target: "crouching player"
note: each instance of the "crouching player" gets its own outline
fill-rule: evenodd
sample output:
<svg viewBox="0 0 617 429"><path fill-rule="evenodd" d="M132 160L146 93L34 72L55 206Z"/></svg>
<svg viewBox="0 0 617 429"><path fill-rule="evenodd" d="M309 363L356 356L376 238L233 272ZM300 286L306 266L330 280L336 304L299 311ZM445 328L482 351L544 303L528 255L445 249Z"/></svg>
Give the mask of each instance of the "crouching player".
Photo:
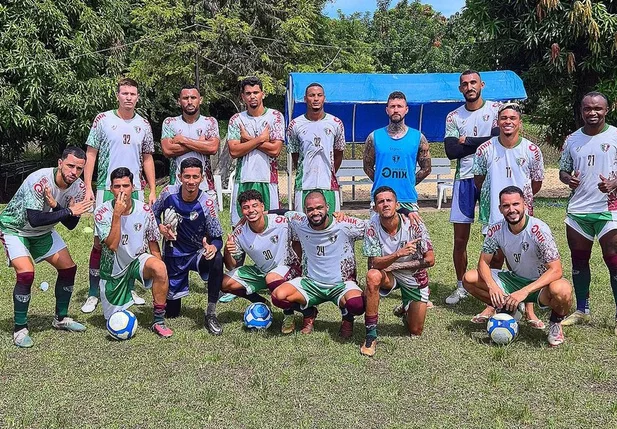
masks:
<svg viewBox="0 0 617 429"><path fill-rule="evenodd" d="M8 263L16 270L16 282L13 292L14 318L14 328L13 341L16 346L24 348L33 347L33 342L29 334L27 323L27 314L31 296L31 289L34 279L34 264L44 260L51 264L58 272L55 288L56 306L52 327L72 331L85 331L86 327L67 316L77 268L59 234L55 231L54 226L59 222L72 230L78 225L80 215L91 208L93 202L85 201L85 185L79 177L84 169L86 155L82 149L75 147L67 147L63 152L57 168L43 168L29 175L0 215L0 241L4 245Z"/></svg>
<svg viewBox="0 0 617 429"><path fill-rule="evenodd" d="M170 337L173 333L164 322L168 281L166 268L161 258L158 242L160 236L154 216L149 205L130 197L133 191L133 175L127 167L119 167L112 171L110 177L111 189L114 199L103 203L94 211L96 232L102 243L100 271L100 294L104 317L108 320L113 313L129 308L134 302L131 292L134 279L141 281L144 287L152 289L154 313L153 331L162 337Z"/></svg>
<svg viewBox="0 0 617 429"><path fill-rule="evenodd" d="M161 233L167 241L164 247L164 260L169 277L169 290L167 296L167 317L179 317L181 310L181 299L189 294L189 271L196 271L204 282L208 282L208 302L205 314L205 327L212 335L221 335L223 330L216 316L216 304L220 293L223 274L223 258L220 252L223 245L222 238L222 230L217 215L215 201L199 187L203 179L203 165L200 159L189 157L180 162L180 184L170 185L163 190L152 208ZM162 213L164 218L160 221Z"/></svg>
<svg viewBox="0 0 617 429"><path fill-rule="evenodd" d="M433 249L426 226L422 223L411 224L410 220L397 213L397 200L395 191L391 187L383 186L374 191L375 212L368 223L363 245L363 254L368 257L368 271L366 277L366 311L365 316L366 338L360 349L362 355L373 356L376 352L376 345L379 301L380 296L386 296L394 289L401 288L404 312L403 319L412 337L422 335L429 297L428 276L426 269L433 266L435 261Z"/></svg>
<svg viewBox="0 0 617 429"><path fill-rule="evenodd" d="M350 338L353 333L353 325L354 317L364 314L364 297L356 282L356 265L354 249L354 242L364 237L365 221L347 216L341 222L328 214L329 209L324 196L320 191L310 191L304 199L304 209L306 214L291 211L284 214L288 218L293 241L300 241L303 254L304 276L296 278L279 286L272 294L272 303L282 309L292 308L294 303L300 304L303 309L325 302L332 302L341 308L343 316L340 332L341 338ZM316 307L310 316L304 315L303 333L311 333L317 313Z"/></svg>
<svg viewBox="0 0 617 429"><path fill-rule="evenodd" d="M489 227L484 242L477 270L468 271L464 276L463 282L466 290L485 303L513 313L521 302L537 303L540 307L551 308L551 312L548 336L549 346L556 347L563 343L564 339L561 322L569 310L572 300L572 287L562 276L562 266L557 247L549 227L544 222L525 213L525 203L522 190L515 186L508 186L499 193L499 209L505 219ZM509 271L491 269L489 265L497 251L503 252Z"/></svg>
<svg viewBox="0 0 617 429"><path fill-rule="evenodd" d="M247 190L240 194L238 200L243 215L246 222L239 224L227 240L224 257L226 266L230 271L223 278L223 291L245 298L252 302L262 302L266 301L258 292L267 288L272 292L281 284L300 275L300 261L292 246L287 217L275 214L264 214L265 207L261 193L255 190ZM292 308L284 309L284 316L281 332L285 334L293 333L295 329L294 310L300 311L304 314L313 315L315 308L310 308L302 311L296 303ZM255 262L252 266L243 265L243 259L246 254ZM312 331L312 324L308 333Z"/></svg>

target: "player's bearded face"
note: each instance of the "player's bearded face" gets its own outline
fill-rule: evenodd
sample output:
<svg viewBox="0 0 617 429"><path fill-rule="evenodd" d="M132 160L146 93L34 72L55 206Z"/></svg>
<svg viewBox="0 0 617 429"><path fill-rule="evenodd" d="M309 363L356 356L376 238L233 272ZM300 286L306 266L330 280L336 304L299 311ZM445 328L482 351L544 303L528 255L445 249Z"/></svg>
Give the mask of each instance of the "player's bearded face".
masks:
<svg viewBox="0 0 617 429"><path fill-rule="evenodd" d="M243 203L241 207L242 212L243 216L247 219L248 222L255 222L263 217L264 209L264 204L257 200L250 200Z"/></svg>
<svg viewBox="0 0 617 429"><path fill-rule="evenodd" d="M386 108L386 112L389 118L390 122L397 124L403 121L408 111L408 107L405 100L399 99L394 99L389 101Z"/></svg>
<svg viewBox="0 0 617 429"><path fill-rule="evenodd" d="M461 77L459 88L464 97L467 102L473 102L479 99L481 95L482 88L484 84L480 79L479 75L475 74L470 74Z"/></svg>
<svg viewBox="0 0 617 429"><path fill-rule="evenodd" d="M179 102L181 108L183 112L188 115L192 115L196 113L199 109L201 101L201 97L199 93L196 89L185 89L180 93Z"/></svg>
<svg viewBox="0 0 617 429"><path fill-rule="evenodd" d="M500 210L502 214L506 220L509 224L514 225L520 223L524 217L525 211L524 199L520 195L516 194L504 194L501 199Z"/></svg>
<svg viewBox="0 0 617 429"><path fill-rule="evenodd" d="M327 206L323 198L310 198L305 201L305 211L307 215L310 225L314 227L318 227L322 225L326 222L327 218Z"/></svg>
<svg viewBox="0 0 617 429"><path fill-rule="evenodd" d="M253 109L258 107L262 104L264 96L263 92L258 85L250 86L246 85L243 90L241 95L244 103L248 106Z"/></svg>
<svg viewBox="0 0 617 429"><path fill-rule="evenodd" d="M63 181L68 185L73 183L81 176L86 161L75 157L75 156L71 154L64 160L59 160L59 170Z"/></svg>
<svg viewBox="0 0 617 429"><path fill-rule="evenodd" d="M322 88L315 86L309 88L305 96L305 101L307 105L311 110L316 111L320 111L323 107L325 99L325 96Z"/></svg>

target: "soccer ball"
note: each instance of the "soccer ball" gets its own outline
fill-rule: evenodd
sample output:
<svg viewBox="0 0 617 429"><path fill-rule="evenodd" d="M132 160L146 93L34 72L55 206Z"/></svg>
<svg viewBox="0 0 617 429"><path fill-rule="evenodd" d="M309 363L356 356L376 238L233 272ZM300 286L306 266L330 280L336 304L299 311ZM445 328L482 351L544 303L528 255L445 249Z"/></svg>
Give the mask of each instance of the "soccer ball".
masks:
<svg viewBox="0 0 617 429"><path fill-rule="evenodd" d="M111 315L106 324L108 331L113 338L119 340L126 340L132 338L137 330L138 324L136 317L131 311L123 310L124 311L119 311Z"/></svg>
<svg viewBox="0 0 617 429"><path fill-rule="evenodd" d="M269 328L272 323L272 313L268 306L262 303L252 303L246 308L243 319L246 327L250 329L265 329Z"/></svg>
<svg viewBox="0 0 617 429"><path fill-rule="evenodd" d="M514 317L506 313L497 313L488 320L487 327L487 331L492 341L497 344L501 345L505 345L511 342L518 333L518 323Z"/></svg>

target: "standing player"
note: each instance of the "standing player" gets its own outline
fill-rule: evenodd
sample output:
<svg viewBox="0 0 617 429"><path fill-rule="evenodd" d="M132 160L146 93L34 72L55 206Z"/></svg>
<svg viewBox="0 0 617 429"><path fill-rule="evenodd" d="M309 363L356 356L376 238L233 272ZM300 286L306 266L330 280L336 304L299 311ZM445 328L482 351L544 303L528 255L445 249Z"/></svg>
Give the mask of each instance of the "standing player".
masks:
<svg viewBox="0 0 617 429"><path fill-rule="evenodd" d="M223 273L223 260L220 250L222 246L222 230L217 215L216 205L213 198L199 188L203 180L203 165L200 159L190 157L184 159L180 165L180 184L166 186L152 208L161 233L166 240L163 257L169 278L169 289L167 295L167 317L174 318L179 316L181 311L181 299L189 294L189 271L196 271L204 282L208 281L208 303L205 314L205 327L213 335L222 335L222 327L216 316L216 305L221 288Z"/></svg>
<svg viewBox="0 0 617 429"><path fill-rule="evenodd" d="M282 148L284 136L284 121L281 113L273 109L266 108L263 104L264 95L262 81L256 77L248 77L240 82L241 97L248 109L235 115L229 120L228 135L228 146L231 157L238 159L236 169L234 186L232 194L231 220L234 225L240 220L241 209L237 203L239 194L253 188L262 194L267 209L279 209L277 158Z"/></svg>
<svg viewBox="0 0 617 429"><path fill-rule="evenodd" d="M140 179L142 168L150 191L148 203L152 204L156 199L156 189L154 163L153 159L154 145L151 128L148 121L134 111L138 100L138 84L134 80L126 78L118 81L117 92L118 108L100 114L95 118L87 140L87 160L84 172L84 180L86 187L86 199L93 200L92 181L95 162L98 154L96 207L100 207L105 202L114 199L111 189L110 173L118 167L126 167L135 174L133 181L134 193L130 198L143 200L142 183ZM99 288L99 270L101 255L100 238L95 235L89 263L89 288L88 297L81 310L86 313L94 312L98 302ZM131 290L135 304L141 305L146 302Z"/></svg>
<svg viewBox="0 0 617 429"><path fill-rule="evenodd" d="M354 316L358 316L364 313L364 303L362 291L356 284L356 264L354 250L354 242L364 237L365 222L355 218L348 217L340 222L328 214L329 208L323 194L318 191L312 191L304 199L305 214L294 212L286 213L292 233L292 239L300 242L302 247L304 275L284 283L274 290L272 297L273 304L282 309L291 309L294 303L300 304L303 309L329 301L341 308L343 316L340 332L341 337L348 338L352 337ZM316 308L312 315L304 317L303 333L311 333L317 313Z"/></svg>
<svg viewBox="0 0 617 429"><path fill-rule="evenodd" d="M563 325L570 325L590 322L589 303L589 291L591 275L589 262L594 239L598 237L605 263L609 270L611 287L617 304L617 129L607 124L605 120L608 109L607 97L597 92L590 92L583 97L581 109L584 126L569 136L565 142L560 162L560 179L572 189L572 194L567 206L566 228L567 238L572 260L572 276L576 298L576 311L564 320Z"/></svg>
<svg viewBox="0 0 617 429"><path fill-rule="evenodd" d="M380 296L386 296L394 289L401 288L405 314L403 319L411 335L418 336L422 334L429 297L428 276L426 269L434 265L435 259L432 245L427 229L423 223L413 223L396 212L397 201L395 190L386 186L376 189L374 199L376 212L369 221L364 239L363 252L368 258L368 271L366 277L366 311L365 316L366 338L360 349L362 355L373 356L376 352L376 346L379 300Z"/></svg>
<svg viewBox="0 0 617 429"><path fill-rule="evenodd" d="M416 186L431 173L431 160L428 141L418 130L408 127L405 123L405 115L409 112L405 96L402 92L396 91L389 95L387 102L386 111L389 118L389 126L376 130L369 135L365 143L363 162L363 168L367 175L373 182L371 193L374 199L374 191L382 186L388 186L395 190L400 205L414 212L418 211ZM421 168L416 172L416 162Z"/></svg>
<svg viewBox="0 0 617 429"><path fill-rule="evenodd" d="M86 330L85 326L67 317L69 304L73 289L77 268L59 234L53 228L59 221L72 231L77 225L81 214L90 210L93 202L85 199L85 186L80 178L86 161L86 155L82 149L75 147L67 147L58 161L58 167L41 169L29 175L0 215L0 241L4 245L8 264L14 268L16 273L16 283L13 291L14 323L13 341L16 346L24 348L33 347L33 342L29 334L27 323L27 314L31 296L31 290L34 279L34 264L44 260L51 264L58 272L55 288L56 308L52 326L57 329L79 332Z"/></svg>
<svg viewBox="0 0 617 429"><path fill-rule="evenodd" d="M110 173L111 188L114 198L97 207L94 213L97 236L102 240L102 255L100 269L101 280L100 293L105 319L109 319L113 313L129 308L134 302L131 294L134 280L140 280L144 287L152 289L154 313L152 330L161 337L170 337L174 332L164 324L168 279L165 264L162 262L158 242L160 236L154 216L149 206L138 200L131 198L134 188L134 176L127 167L119 167Z"/></svg>
<svg viewBox="0 0 617 429"><path fill-rule="evenodd" d="M461 74L459 89L465 99L465 104L448 114L446 121L446 128L444 144L446 153L449 159L456 159L457 163L454 182L450 220L453 224L454 236L453 261L457 279L457 287L450 296L446 297L446 303L452 305L457 303L467 295L462 283L462 278L467 269L467 246L469 239L471 225L474 221L476 202L479 194L474 182L473 163L475 152L479 145L500 133L497 124L499 103L483 100L481 94L485 84L477 71L467 70Z"/></svg>
<svg viewBox="0 0 617 429"><path fill-rule="evenodd" d="M180 165L183 160L189 157L196 158L201 161L204 167L203 181L199 189L214 192L214 180L209 156L218 152L220 142L218 124L215 118L200 115L200 108L202 98L198 88L192 85L186 85L181 89L178 99L178 103L182 111L182 115L166 118L162 124L161 145L164 155L170 159L170 186L180 181Z"/></svg>
<svg viewBox="0 0 617 429"><path fill-rule="evenodd" d="M252 302L267 302L258 292L267 288L272 292L281 284L300 275L300 261L292 246L288 222L285 216L264 213L265 208L261 194L255 190L248 190L240 194L239 201L246 222L237 226L227 240L224 257L226 266L230 271L223 277L223 291L245 298ZM295 331L294 308L285 309L281 332L286 335ZM254 263L251 267L243 264L244 255L248 255ZM314 314L314 309L310 308L306 313L310 315Z"/></svg>
<svg viewBox="0 0 617 429"><path fill-rule="evenodd" d="M479 218L483 225L483 235L487 232L488 226L500 221L499 200L499 192L507 186L517 186L523 190L527 212L533 216L533 196L540 190L544 176L544 170L543 157L539 147L526 139L520 136L521 122L521 111L518 104L512 103L500 106L498 113L498 124L501 134L480 145L476 152L473 169L476 188L481 189ZM544 325L535 314L532 303L525 306L526 316L531 326L538 329L543 329ZM473 323L485 323L494 312L493 308L487 307L484 311L472 318ZM493 262L494 266L501 267L502 263L502 256L498 254Z"/></svg>
<svg viewBox="0 0 617 429"><path fill-rule="evenodd" d="M336 173L342 163L345 146L345 137L343 123L339 118L324 112L325 93L321 83L310 83L306 89L304 99L307 106L307 112L291 121L287 133L289 149L292 155L293 168L296 170L294 207L296 211L303 211L302 202L309 191L317 189L322 191L331 210L330 214L340 211L340 204L339 185L336 177Z"/></svg>
<svg viewBox="0 0 617 429"><path fill-rule="evenodd" d="M564 342L564 338L561 322L567 313L571 304L572 287L562 276L562 266L558 250L550 229L544 222L527 214L523 191L515 186L508 186L499 193L499 210L504 218L489 227L484 242L477 270L471 270L464 275L464 287L474 296L489 305L511 312L515 311L521 302L536 303L542 307L551 308L548 342L550 346L558 346ZM509 270L502 271L490 268L489 264L498 250L505 256Z"/></svg>

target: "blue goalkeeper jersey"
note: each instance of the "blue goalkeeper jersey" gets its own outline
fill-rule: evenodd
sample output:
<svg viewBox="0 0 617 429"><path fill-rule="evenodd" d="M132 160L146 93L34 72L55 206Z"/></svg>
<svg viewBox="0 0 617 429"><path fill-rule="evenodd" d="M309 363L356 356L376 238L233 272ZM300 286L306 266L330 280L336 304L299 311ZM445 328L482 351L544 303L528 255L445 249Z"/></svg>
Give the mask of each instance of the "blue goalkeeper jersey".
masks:
<svg viewBox="0 0 617 429"><path fill-rule="evenodd" d="M200 190L197 199L191 202L187 202L182 199L181 184L176 185L170 185L163 189L159 197L152 207L157 223L161 224L161 217L166 208L173 208L179 217L177 229L177 238L174 242L166 241L164 250L166 257L178 257L191 255L203 248L203 237L207 239L210 245L213 239L221 240L223 233L217 214L215 201L206 193Z"/></svg>

